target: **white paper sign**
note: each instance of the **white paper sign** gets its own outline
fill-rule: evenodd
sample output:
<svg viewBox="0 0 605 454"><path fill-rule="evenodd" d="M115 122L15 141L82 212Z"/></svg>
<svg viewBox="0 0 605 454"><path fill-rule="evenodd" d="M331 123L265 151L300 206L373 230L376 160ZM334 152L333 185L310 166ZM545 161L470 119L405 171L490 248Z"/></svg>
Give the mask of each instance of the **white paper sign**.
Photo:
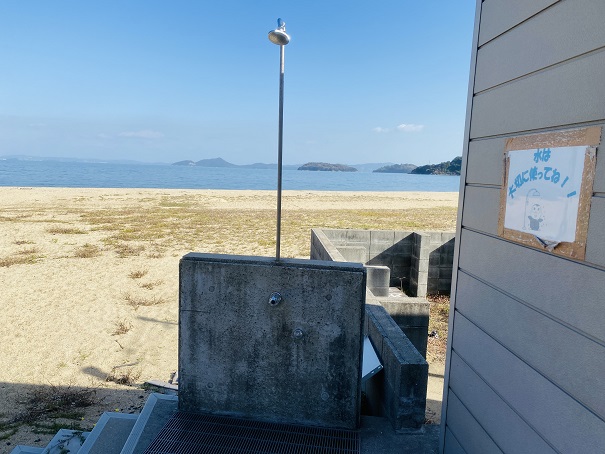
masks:
<svg viewBox="0 0 605 454"><path fill-rule="evenodd" d="M508 151L509 167L507 182L507 191L504 227L510 229L534 235L542 240L552 242L574 242L586 148L587 147L563 147Z"/></svg>

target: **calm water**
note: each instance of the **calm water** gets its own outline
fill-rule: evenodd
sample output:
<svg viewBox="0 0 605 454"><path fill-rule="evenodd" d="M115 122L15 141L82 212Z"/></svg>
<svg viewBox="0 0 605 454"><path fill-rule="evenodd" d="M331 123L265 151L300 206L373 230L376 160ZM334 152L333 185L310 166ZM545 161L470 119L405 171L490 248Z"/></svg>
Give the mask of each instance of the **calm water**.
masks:
<svg viewBox="0 0 605 454"><path fill-rule="evenodd" d="M41 161L0 160L0 186L56 187L133 188L208 189L237 189L276 190L277 171L272 169L213 168L164 165L155 165L88 163ZM361 191L410 191L455 192L459 190L459 176L441 176L355 172L351 173L339 172L321 172L290 170L283 170L283 190Z"/></svg>

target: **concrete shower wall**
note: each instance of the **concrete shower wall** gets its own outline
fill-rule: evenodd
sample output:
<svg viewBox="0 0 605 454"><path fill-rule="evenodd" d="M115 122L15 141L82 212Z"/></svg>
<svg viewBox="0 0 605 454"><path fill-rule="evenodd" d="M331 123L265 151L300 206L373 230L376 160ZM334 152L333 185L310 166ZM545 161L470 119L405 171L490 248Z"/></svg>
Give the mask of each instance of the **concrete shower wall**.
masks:
<svg viewBox="0 0 605 454"><path fill-rule="evenodd" d="M329 427L357 428L360 416L362 335L365 312L366 275L364 267L356 264L287 259L277 262L273 259L190 253L183 257L180 263L179 342L179 410L190 412L204 412L272 421L318 425ZM270 295L280 292L284 300L275 306L269 304Z"/></svg>

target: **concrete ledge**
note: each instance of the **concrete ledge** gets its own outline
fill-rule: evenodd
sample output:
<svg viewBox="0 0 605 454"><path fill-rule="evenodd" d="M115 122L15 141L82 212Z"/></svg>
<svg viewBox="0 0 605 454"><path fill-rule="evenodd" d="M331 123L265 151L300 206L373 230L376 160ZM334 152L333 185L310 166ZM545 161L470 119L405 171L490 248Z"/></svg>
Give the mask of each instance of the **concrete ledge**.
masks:
<svg viewBox="0 0 605 454"><path fill-rule="evenodd" d="M426 395L428 380L428 364L422 356L389 315L384 307L368 302L366 309L368 335L384 367L383 371L367 382L366 387L366 394L369 401L369 406L374 415L387 417L396 431L416 431L422 429L425 419Z"/></svg>

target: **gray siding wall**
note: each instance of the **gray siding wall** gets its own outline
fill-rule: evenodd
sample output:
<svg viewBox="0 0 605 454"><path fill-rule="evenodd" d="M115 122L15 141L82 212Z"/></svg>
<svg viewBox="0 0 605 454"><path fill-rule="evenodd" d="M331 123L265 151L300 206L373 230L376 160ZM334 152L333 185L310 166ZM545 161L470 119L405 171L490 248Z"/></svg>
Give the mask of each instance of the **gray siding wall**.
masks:
<svg viewBox="0 0 605 454"><path fill-rule="evenodd" d="M591 206L585 261L574 261L505 240L497 236L499 201L503 175L503 151L508 137L589 126L605 126L605 26L605 0L478 0L468 103L453 283L440 450L446 453L551 453L605 452L605 160L601 146L597 152L597 169Z"/></svg>

